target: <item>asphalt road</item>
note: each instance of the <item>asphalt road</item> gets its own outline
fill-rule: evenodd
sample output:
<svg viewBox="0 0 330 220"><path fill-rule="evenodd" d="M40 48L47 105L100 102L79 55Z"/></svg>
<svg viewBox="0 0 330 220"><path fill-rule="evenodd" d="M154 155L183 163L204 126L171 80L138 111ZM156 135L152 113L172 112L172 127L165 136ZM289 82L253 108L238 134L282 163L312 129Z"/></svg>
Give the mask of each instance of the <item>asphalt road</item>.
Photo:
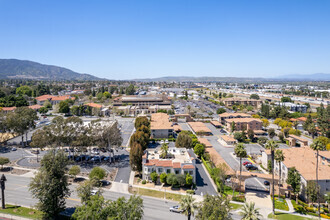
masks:
<svg viewBox="0 0 330 220"><path fill-rule="evenodd" d="M131 171L130 165L129 162L129 153L125 150L123 150L120 155L120 163L118 166L118 171L117 175L115 179L116 182L129 183L129 179ZM121 133L123 140L122 146L128 146L130 137L132 134L135 128L134 127L134 118L116 118L121 129Z"/></svg>
<svg viewBox="0 0 330 220"><path fill-rule="evenodd" d="M26 206L31 207L35 205L37 201L36 199L32 198L31 194L28 189L28 185L30 181L30 178L6 174L7 180L5 193L6 203ZM184 215L169 212L169 207L177 205L177 203L165 201L160 199L156 199L147 197L143 197L144 213L144 219L157 219L161 220L176 219L187 219ZM70 196L66 201L68 207L74 207L80 205L80 201L77 195L74 191L77 185L71 185L70 189L72 192ZM105 191L104 189L103 196L108 200L115 200L120 197L125 196L123 197L129 198L130 195L121 193Z"/></svg>
<svg viewBox="0 0 330 220"><path fill-rule="evenodd" d="M32 207L38 202L32 196L28 189L28 185L30 182L31 178L13 175L9 174L5 174L7 179L6 184L5 195L5 199L6 203L11 204L24 206L28 207ZM148 220L170 220L168 219L183 220L188 218L182 214L174 213L168 211L170 207L179 204L176 202L172 202L154 198L142 196L144 209L144 215L143 219ZM66 205L72 212L72 208L81 205L80 200L75 192L76 184L70 186L71 193L70 197L66 199ZM106 200L115 200L121 197L129 198L130 194L119 193L117 192L112 192L104 190L102 194ZM232 214L233 219L241 219L239 215L235 211Z"/></svg>

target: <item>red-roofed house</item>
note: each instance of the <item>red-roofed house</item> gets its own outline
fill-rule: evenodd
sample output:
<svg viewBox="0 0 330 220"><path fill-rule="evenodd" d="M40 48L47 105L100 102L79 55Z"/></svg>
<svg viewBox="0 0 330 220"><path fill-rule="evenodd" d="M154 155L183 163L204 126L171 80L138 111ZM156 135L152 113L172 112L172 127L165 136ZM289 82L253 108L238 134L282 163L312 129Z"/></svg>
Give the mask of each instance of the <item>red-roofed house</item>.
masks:
<svg viewBox="0 0 330 220"><path fill-rule="evenodd" d="M168 156L164 159L160 157L161 150L156 148L157 149L147 149L144 154L142 158L142 166L143 164L142 170L143 180L151 180L150 174L155 171L159 175L162 173L170 174L171 173L178 175L179 173L184 175L189 174L193 177L195 183L195 159L191 157L185 148L180 148L170 147L168 150Z"/></svg>

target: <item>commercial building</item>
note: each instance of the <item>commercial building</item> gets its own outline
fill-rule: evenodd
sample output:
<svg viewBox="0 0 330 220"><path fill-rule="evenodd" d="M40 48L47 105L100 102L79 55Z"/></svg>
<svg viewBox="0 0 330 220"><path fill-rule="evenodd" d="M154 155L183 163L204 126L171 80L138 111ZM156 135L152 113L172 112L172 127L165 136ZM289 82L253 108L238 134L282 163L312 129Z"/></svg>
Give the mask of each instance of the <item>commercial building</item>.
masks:
<svg viewBox="0 0 330 220"><path fill-rule="evenodd" d="M227 145L234 145L238 143L238 141L233 137L229 135L220 135L219 138L220 143L225 143Z"/></svg>
<svg viewBox="0 0 330 220"><path fill-rule="evenodd" d="M168 138L174 135L173 134L174 128L172 122L169 121L169 116L165 113L155 113L151 115L150 127L151 131L151 138Z"/></svg>
<svg viewBox="0 0 330 220"><path fill-rule="evenodd" d="M296 104L289 102L277 102L276 105L283 106L284 106L289 109L288 110L292 112L296 112L307 113L307 111L308 107L306 105L302 105Z"/></svg>
<svg viewBox="0 0 330 220"><path fill-rule="evenodd" d="M147 149L144 154L142 158L142 175L144 180L151 180L150 175L152 172L156 172L159 176L162 173L171 174L169 173L177 174L181 174L185 175L189 173L193 177L193 181L196 182L195 159L188 153L186 148L168 147L168 153L165 159L161 158L161 152L160 148L152 149Z"/></svg>
<svg viewBox="0 0 330 220"><path fill-rule="evenodd" d="M233 122L235 125L235 131L240 131L244 129L247 130L251 129L252 130L262 130L262 122L260 119L254 118L235 118L231 119L226 119L226 129L231 132L233 132L232 127Z"/></svg>
<svg viewBox="0 0 330 220"><path fill-rule="evenodd" d="M86 103L88 104L84 104L84 106L89 107L93 110L92 111L91 114L93 115L106 116L110 116L110 112L109 107L103 107L102 105L95 103Z"/></svg>
<svg viewBox="0 0 330 220"><path fill-rule="evenodd" d="M242 98L225 98L227 99L223 99L222 101L226 107L231 107L235 105L254 106L252 107L259 108L261 106L262 102L261 100L252 99Z"/></svg>
<svg viewBox="0 0 330 220"><path fill-rule="evenodd" d="M221 124L225 125L226 123L226 119L239 118L251 118L251 115L244 113L230 113L224 112L226 113L219 114L219 120L221 123Z"/></svg>
<svg viewBox="0 0 330 220"><path fill-rule="evenodd" d="M120 106L130 106L129 113L134 115L141 114L150 114L155 113L159 110L170 110L171 108L171 99L165 95L131 95L127 96L122 96L115 98L113 104L114 108L118 108Z"/></svg>

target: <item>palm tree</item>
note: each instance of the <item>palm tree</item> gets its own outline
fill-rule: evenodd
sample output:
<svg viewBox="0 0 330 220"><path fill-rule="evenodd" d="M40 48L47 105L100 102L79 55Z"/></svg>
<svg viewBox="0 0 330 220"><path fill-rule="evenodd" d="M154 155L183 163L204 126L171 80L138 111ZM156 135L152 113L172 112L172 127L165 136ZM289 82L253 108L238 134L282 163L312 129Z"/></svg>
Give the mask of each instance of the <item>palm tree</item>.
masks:
<svg viewBox="0 0 330 220"><path fill-rule="evenodd" d="M259 212L259 208L255 208L255 203L253 202L249 203L245 203L240 214L242 216L242 220L257 220L261 218L262 216Z"/></svg>
<svg viewBox="0 0 330 220"><path fill-rule="evenodd" d="M242 143L238 143L240 144L237 144L234 150L234 151L236 155L236 156L240 158L240 172L239 185L240 190L241 188L241 180L242 164L242 158L243 158L247 157L247 153L245 147Z"/></svg>
<svg viewBox="0 0 330 220"><path fill-rule="evenodd" d="M184 210L184 212L183 212L188 218L188 220L190 220L192 214L194 216L195 209L197 208L196 204L194 203L195 199L191 196L193 195L186 195L181 197L180 205L182 210Z"/></svg>
<svg viewBox="0 0 330 220"><path fill-rule="evenodd" d="M272 210L274 216L275 214L275 205L274 188L274 152L277 147L278 149L278 145L274 140L270 140L266 143L265 147L266 149L270 149L271 151L272 173L272 200L273 204L272 205Z"/></svg>
<svg viewBox="0 0 330 220"><path fill-rule="evenodd" d="M164 143L161 148L161 152L160 157L164 159L167 157L168 153L168 144L166 143Z"/></svg>
<svg viewBox="0 0 330 220"><path fill-rule="evenodd" d="M313 123L309 125L308 124L307 130L310 135L312 135L312 138L313 140L317 131L314 123Z"/></svg>
<svg viewBox="0 0 330 220"><path fill-rule="evenodd" d="M320 138L316 138L310 146L310 148L315 151L316 151L316 185L319 186L318 183L318 165L319 151L322 151L326 149L326 145ZM318 213L320 219L320 203L319 192L319 188L318 186L318 191L317 195L318 199Z"/></svg>
<svg viewBox="0 0 330 220"><path fill-rule="evenodd" d="M281 162L283 162L285 158L282 150L276 150L275 155L275 159L278 164L279 168L279 178L278 183L279 197L280 199L280 190L281 174Z"/></svg>

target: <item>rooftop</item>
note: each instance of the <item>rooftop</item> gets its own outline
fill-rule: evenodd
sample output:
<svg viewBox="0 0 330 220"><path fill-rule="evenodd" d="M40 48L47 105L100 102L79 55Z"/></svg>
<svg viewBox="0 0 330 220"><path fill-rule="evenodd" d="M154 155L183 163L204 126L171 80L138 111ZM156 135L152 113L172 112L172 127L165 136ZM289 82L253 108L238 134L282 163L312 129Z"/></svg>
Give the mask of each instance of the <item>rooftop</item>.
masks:
<svg viewBox="0 0 330 220"><path fill-rule="evenodd" d="M198 133L196 132L203 132L212 133L212 131L202 122L188 122L188 123L190 126L194 131L194 132Z"/></svg>
<svg viewBox="0 0 330 220"><path fill-rule="evenodd" d="M172 123L170 122L169 121L169 116L165 113L155 113L151 115L151 119L150 126L151 130L158 130L173 129Z"/></svg>
<svg viewBox="0 0 330 220"><path fill-rule="evenodd" d="M218 115L221 117L251 117L251 115L244 113L228 113L226 112Z"/></svg>
<svg viewBox="0 0 330 220"><path fill-rule="evenodd" d="M260 119L256 118L233 118L231 119L226 119L226 121L230 123L234 122L237 123L249 123L253 121L256 121L262 123L262 122Z"/></svg>

